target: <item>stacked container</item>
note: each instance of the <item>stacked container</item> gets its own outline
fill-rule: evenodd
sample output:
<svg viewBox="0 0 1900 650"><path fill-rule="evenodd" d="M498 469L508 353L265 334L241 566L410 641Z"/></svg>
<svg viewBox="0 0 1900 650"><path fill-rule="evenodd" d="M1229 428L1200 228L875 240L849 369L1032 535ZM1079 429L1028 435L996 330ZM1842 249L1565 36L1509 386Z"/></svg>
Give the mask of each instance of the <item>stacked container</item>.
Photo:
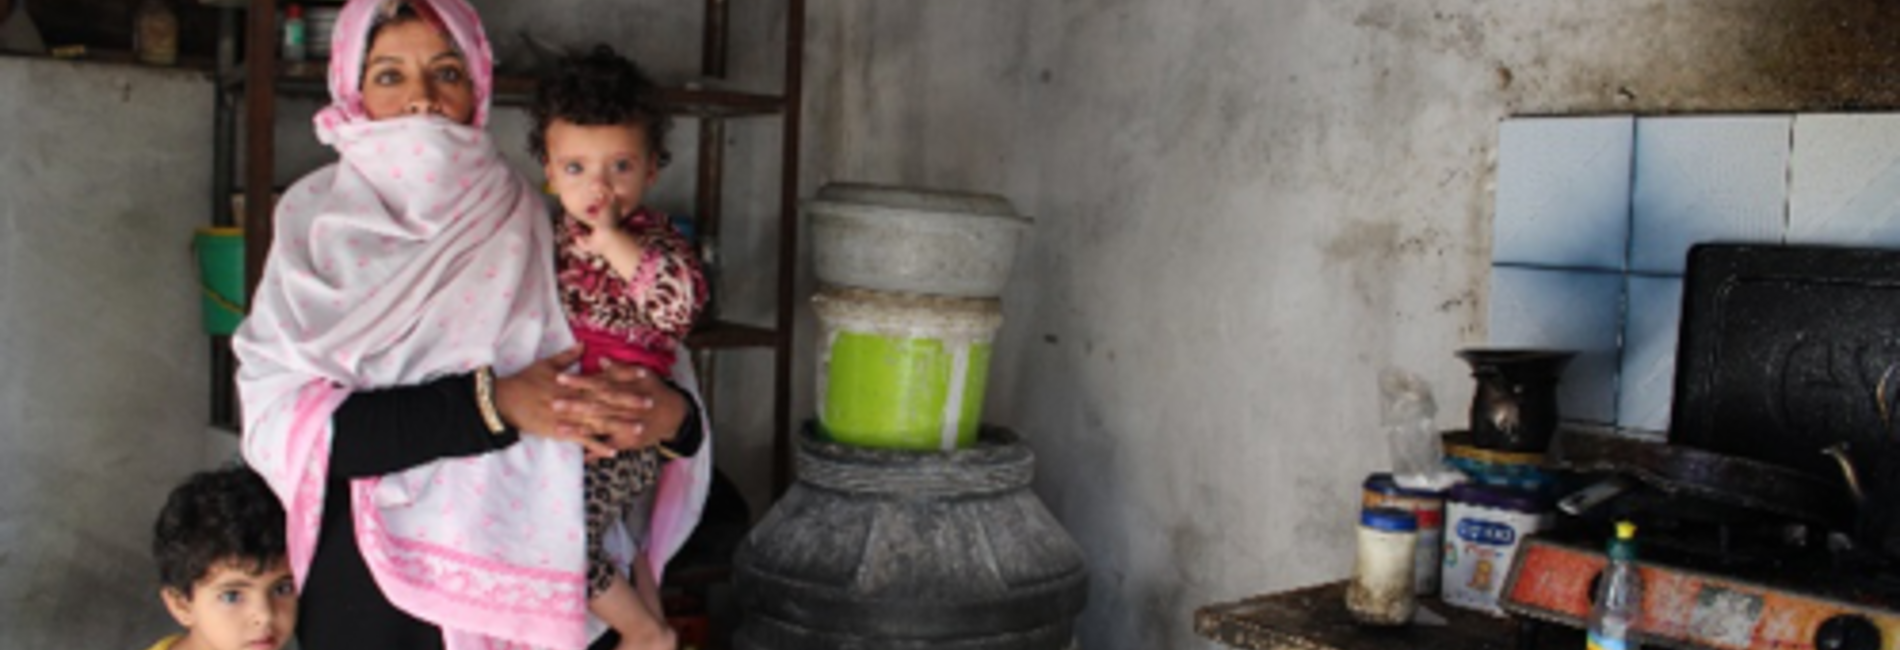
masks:
<svg viewBox="0 0 1900 650"><path fill-rule="evenodd" d="M839 182L825 187L804 206L812 225L815 272L822 287L812 301L821 325L818 355L819 428L822 435L840 443L873 448L921 450L960 450L974 444L981 415L992 341L1003 318L999 299L1017 250L1031 223L998 196Z"/></svg>
<svg viewBox="0 0 1900 650"><path fill-rule="evenodd" d="M1000 197L858 184L832 184L803 206L811 224L816 275L822 286L812 301L820 322L817 422L795 441L797 478L734 554L734 589L744 619L732 638L737 650L832 650L843 648L1027 650L1067 650L1075 647L1075 620L1086 605L1088 574L1081 549L1031 490L1035 455L1013 431L980 425L993 339L1002 319L999 296L1029 222Z"/></svg>

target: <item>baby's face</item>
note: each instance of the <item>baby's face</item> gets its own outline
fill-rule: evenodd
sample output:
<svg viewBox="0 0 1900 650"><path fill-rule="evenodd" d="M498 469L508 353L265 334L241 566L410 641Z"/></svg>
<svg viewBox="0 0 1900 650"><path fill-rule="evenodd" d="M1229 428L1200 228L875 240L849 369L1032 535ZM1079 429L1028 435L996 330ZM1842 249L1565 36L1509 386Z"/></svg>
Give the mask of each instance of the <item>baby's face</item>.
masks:
<svg viewBox="0 0 1900 650"><path fill-rule="evenodd" d="M195 647L217 650L277 650L285 645L294 630L297 614L297 593L287 562L281 561L261 571L253 571L256 567L248 563L218 562L193 587L188 597L172 589L163 590L162 595L169 610L181 626L187 629Z"/></svg>
<svg viewBox="0 0 1900 650"><path fill-rule="evenodd" d="M648 145L644 129L633 125L584 126L557 119L548 126L546 137L547 159L543 170L566 213L591 225L629 213L642 203L644 195L656 179L659 170L656 157Z"/></svg>

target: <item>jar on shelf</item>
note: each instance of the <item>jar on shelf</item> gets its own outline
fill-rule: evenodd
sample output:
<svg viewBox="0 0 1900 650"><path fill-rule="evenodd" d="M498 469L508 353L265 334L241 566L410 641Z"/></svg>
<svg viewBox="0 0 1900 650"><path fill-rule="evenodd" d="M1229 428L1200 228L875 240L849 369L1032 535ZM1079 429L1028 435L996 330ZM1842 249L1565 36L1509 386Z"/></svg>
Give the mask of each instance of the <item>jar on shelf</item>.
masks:
<svg viewBox="0 0 1900 650"><path fill-rule="evenodd" d="M1346 605L1352 616L1361 623L1370 625L1393 626L1408 624L1416 610L1415 579L1415 552L1418 536L1417 518L1412 511L1394 508L1367 508L1362 510L1357 537L1357 551L1353 575L1346 592Z"/></svg>
<svg viewBox="0 0 1900 650"><path fill-rule="evenodd" d="M1412 512L1417 519L1417 532L1414 579L1414 591L1416 595L1427 596L1438 593L1441 581L1444 515L1446 491L1403 488L1390 473L1376 473L1369 476L1363 484L1362 506L1366 508L1393 508Z"/></svg>
<svg viewBox="0 0 1900 650"><path fill-rule="evenodd" d="M142 0L135 14L133 34L135 55L140 62L153 65L171 66L176 64L178 55L179 27L178 19L166 0Z"/></svg>

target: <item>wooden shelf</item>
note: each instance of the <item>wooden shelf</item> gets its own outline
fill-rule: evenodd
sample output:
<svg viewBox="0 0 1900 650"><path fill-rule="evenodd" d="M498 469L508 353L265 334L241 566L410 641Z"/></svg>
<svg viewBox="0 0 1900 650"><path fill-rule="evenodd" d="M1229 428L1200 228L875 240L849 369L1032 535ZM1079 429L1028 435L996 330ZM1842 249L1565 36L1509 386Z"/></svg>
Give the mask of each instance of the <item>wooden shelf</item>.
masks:
<svg viewBox="0 0 1900 650"><path fill-rule="evenodd" d="M774 115L783 111L784 102L781 96L720 90L689 88L665 88L662 94L678 115L727 118ZM325 66L321 61L282 65L276 81L278 92L284 96L324 99L329 96ZM500 76L495 79L494 104L498 106L526 106L532 101L536 83L533 78L516 76Z"/></svg>
<svg viewBox="0 0 1900 650"><path fill-rule="evenodd" d="M779 342L779 335L774 329L739 324L723 321L713 321L699 326L688 336L687 345L695 350L754 348L772 348Z"/></svg>
<svg viewBox="0 0 1900 650"><path fill-rule="evenodd" d="M19 59L30 59L69 62L84 64L99 64L128 66L157 71L175 71L191 73L215 74L215 62L201 57L181 56L176 65L164 66L148 64L138 61L136 56L132 51L95 48L88 47L84 55L75 57L57 57L44 54L25 53L0 50L0 57Z"/></svg>

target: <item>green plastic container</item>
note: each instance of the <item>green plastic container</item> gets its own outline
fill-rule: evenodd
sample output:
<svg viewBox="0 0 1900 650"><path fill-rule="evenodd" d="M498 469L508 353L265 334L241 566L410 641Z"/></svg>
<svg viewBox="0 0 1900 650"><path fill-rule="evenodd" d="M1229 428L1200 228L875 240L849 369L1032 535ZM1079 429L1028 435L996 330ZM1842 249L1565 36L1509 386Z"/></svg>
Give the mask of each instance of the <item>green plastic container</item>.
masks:
<svg viewBox="0 0 1900 650"><path fill-rule="evenodd" d="M981 416L994 335L1001 322L1000 302L992 299L952 299L845 289L821 291L812 301L822 326L818 387L821 431L835 442L869 448L917 450L955 450L974 445Z"/></svg>
<svg viewBox="0 0 1900 650"><path fill-rule="evenodd" d="M244 266L245 258L244 231L240 228L218 227L199 228L194 236L193 248L199 264L204 328L210 335L228 336L235 332L245 313L245 285Z"/></svg>

